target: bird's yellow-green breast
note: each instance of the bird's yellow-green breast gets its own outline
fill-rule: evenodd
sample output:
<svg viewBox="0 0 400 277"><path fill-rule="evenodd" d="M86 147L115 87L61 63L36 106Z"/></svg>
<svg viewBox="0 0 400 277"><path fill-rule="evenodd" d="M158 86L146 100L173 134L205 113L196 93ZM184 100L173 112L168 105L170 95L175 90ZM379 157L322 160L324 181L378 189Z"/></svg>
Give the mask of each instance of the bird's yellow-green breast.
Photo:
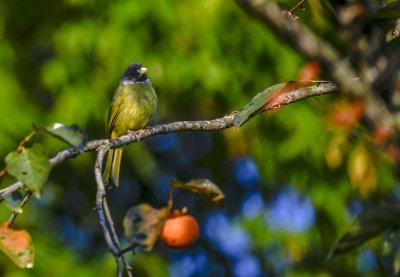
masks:
<svg viewBox="0 0 400 277"><path fill-rule="evenodd" d="M121 84L116 91L110 109L108 121L108 136L112 138L118 137L127 133L128 130L137 130L143 128L151 118L157 107L157 96L150 82L145 83L129 84L125 85Z"/></svg>

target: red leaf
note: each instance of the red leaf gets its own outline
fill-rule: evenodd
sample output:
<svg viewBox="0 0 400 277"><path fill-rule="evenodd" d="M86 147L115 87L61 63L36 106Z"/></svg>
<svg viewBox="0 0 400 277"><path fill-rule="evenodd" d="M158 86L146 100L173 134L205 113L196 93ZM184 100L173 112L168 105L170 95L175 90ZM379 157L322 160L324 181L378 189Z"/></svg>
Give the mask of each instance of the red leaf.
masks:
<svg viewBox="0 0 400 277"><path fill-rule="evenodd" d="M321 70L320 66L318 62L312 61L313 62L309 62L303 65L299 71L297 78L297 80L315 80L319 77Z"/></svg>
<svg viewBox="0 0 400 277"><path fill-rule="evenodd" d="M382 145L386 143L390 140L393 135L393 133L391 129L386 127L382 125L375 124L374 126L373 135L373 140L376 144L380 144Z"/></svg>
<svg viewBox="0 0 400 277"><path fill-rule="evenodd" d="M0 224L0 250L8 256L15 264L21 268L32 268L34 265L34 259L35 255L31 237L26 230L20 230L13 227L7 223Z"/></svg>
<svg viewBox="0 0 400 277"><path fill-rule="evenodd" d="M364 105L363 101L359 99L355 99L350 103L339 103L334 109L332 113L328 116L329 120L338 125L345 128L351 128L355 126L359 122L362 117L364 113Z"/></svg>
<svg viewBox="0 0 400 277"><path fill-rule="evenodd" d="M266 101L262 107L262 111L268 110L272 108L276 108L280 107L283 103L285 99L287 94L293 91L298 89L307 87L313 84L313 82L308 80L303 80L299 81L290 81L288 82L278 89L272 91L269 97Z"/></svg>

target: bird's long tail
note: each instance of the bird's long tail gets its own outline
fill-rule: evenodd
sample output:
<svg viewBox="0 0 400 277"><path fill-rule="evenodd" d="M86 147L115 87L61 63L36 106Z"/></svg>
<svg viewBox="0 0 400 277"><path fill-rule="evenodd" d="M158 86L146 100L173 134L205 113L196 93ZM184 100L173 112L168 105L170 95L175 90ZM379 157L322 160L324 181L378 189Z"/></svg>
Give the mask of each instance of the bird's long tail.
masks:
<svg viewBox="0 0 400 277"><path fill-rule="evenodd" d="M107 160L105 168L103 175L103 181L107 184L113 183L117 188L119 185L119 176L120 166L123 149L122 148L118 148L116 149L111 149L108 154Z"/></svg>

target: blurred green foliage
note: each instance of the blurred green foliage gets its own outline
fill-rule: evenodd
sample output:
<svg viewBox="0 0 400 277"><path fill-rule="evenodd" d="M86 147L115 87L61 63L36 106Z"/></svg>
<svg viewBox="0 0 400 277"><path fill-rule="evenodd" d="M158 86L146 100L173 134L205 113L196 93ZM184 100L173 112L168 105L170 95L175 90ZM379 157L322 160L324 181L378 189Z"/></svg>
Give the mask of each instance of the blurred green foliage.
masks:
<svg viewBox="0 0 400 277"><path fill-rule="evenodd" d="M254 21L232 2L218 0L194 1L172 1L160 0L136 1L50 0L28 1L3 0L0 4L0 156L5 157L32 128L31 123L46 126L54 121L78 125L87 131L89 139L104 138L109 103L123 71L130 62L137 61L149 68L148 74L159 96L159 107L153 123L181 120L212 119L239 109L257 93L272 85L294 79L304 60L260 24ZM169 155L154 151L145 142L130 146L123 161L123 184L119 191L111 192L110 205L120 232L122 219L127 208L143 201L162 205L167 199L156 195L168 176L188 180L195 177L208 178L221 186L227 196L224 210L234 216L250 237L252 248L261 262L264 273L278 274L270 267L271 259L277 255L290 257L292 264L279 274L288 276L357 276L357 252L325 263L329 249L348 227L353 217L351 206L356 198L371 204L394 187L391 161L377 150L372 151L377 169L377 186L373 193L362 199L358 189L350 187L346 161L353 148L363 143L364 130L357 128L355 134L333 126L325 119L337 97L333 95L299 102L255 118L239 130L233 129L206 136L199 134L177 134L179 143ZM88 153L54 168L41 200L32 200L15 223L31 232L37 253L35 268L28 271L19 270L0 254L0 276L10 276L112 276L116 272L113 257L108 253L94 211L95 184L93 175L94 153ZM262 214L252 219L242 218L240 209L241 197L246 191L234 180L232 166L241 156L250 156L256 163L261 176L256 186L267 204L281 188L289 184L310 198L316 214L315 224L307 231L294 234L265 227ZM169 266L179 255L160 246L151 254L128 255L138 276L167 276ZM305 22L334 41L335 29L324 17L320 0L309 1L310 12L302 12ZM327 146L331 139L344 133L347 141L342 163L334 170L326 165ZM181 200L177 199L175 203L189 206L189 213L199 214L200 224L208 212L216 209L201 199L184 194ZM51 155L69 146L44 135L37 139L45 144ZM68 237L70 228L89 234L90 241L81 245L77 239ZM196 247L204 247L208 253L215 251L209 242L201 240ZM2 221L6 220L9 211L3 205L1 211ZM217 255L218 261L226 267L230 260ZM382 265L367 273L373 275L382 272ZM289 8L297 1L280 1ZM188 162L181 157L192 154ZM277 243L281 252L273 252ZM207 139L213 141L207 149ZM4 184L10 184L13 180L7 179Z"/></svg>

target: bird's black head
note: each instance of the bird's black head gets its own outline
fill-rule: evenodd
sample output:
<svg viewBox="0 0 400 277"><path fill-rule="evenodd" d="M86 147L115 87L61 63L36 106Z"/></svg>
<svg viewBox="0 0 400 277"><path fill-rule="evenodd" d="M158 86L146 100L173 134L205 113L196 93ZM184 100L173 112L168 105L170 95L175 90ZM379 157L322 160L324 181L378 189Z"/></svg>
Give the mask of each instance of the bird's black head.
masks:
<svg viewBox="0 0 400 277"><path fill-rule="evenodd" d="M138 83L147 81L148 79L147 75L144 73L148 70L139 63L134 62L129 65L121 79L121 82L132 83Z"/></svg>

